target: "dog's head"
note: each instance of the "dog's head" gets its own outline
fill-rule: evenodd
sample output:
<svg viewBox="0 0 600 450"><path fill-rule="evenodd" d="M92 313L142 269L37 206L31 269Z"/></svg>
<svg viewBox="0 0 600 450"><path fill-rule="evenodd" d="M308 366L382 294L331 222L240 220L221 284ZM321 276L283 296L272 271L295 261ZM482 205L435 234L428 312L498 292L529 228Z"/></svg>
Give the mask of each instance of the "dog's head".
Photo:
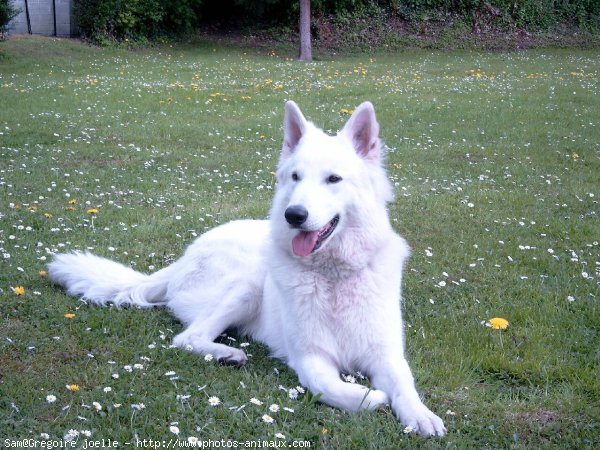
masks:
<svg viewBox="0 0 600 450"><path fill-rule="evenodd" d="M364 241L376 221L381 228L381 219L389 226L385 204L393 198L392 190L382 165L382 151L379 136L379 126L372 103L364 102L358 107L338 134L331 137L306 120L295 102L289 101L285 106L283 147L277 173L278 186L271 214L271 221L279 244L290 249L297 257L305 257L321 251L337 240L342 244L339 238L345 229L353 231L353 237Z"/></svg>

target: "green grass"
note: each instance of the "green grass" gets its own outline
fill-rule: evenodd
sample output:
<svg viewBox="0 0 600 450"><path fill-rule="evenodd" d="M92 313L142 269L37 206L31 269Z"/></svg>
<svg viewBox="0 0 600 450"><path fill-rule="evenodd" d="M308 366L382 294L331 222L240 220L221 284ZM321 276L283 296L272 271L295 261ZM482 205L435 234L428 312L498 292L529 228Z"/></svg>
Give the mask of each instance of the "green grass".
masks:
<svg viewBox="0 0 600 450"><path fill-rule="evenodd" d="M0 44L0 409L0 438L40 437L62 438L69 430L89 430L94 438L131 442L135 437L158 440L177 437L168 428L176 423L181 438L253 440L307 440L318 448L592 448L600 445L600 243L598 211L600 162L600 62L597 51L539 50L519 53L415 52L345 57L305 65L284 56L204 43L134 51L92 48L76 42L41 38L16 38ZM393 224L414 249L405 274L404 307L409 360L425 402L447 422L448 437L428 440L405 434L389 410L353 415L322 405L308 393L291 400L285 390L298 385L295 375L257 343L249 342L250 363L241 370L224 367L168 346L181 326L164 311L89 307L67 296L40 275L52 253L87 248L145 271L158 269L178 257L192 239L207 229L235 218L262 218L267 215L274 187L273 174L281 143L282 106L286 99L295 99L309 118L330 131L339 129L355 106L367 98L375 104L388 152L389 172L398 194L390 209ZM506 331L491 330L484 322L499 315L511 323ZM70 393L64 385L78 383L80 391ZM220 397L221 405L209 406L210 396ZM264 423L263 414L274 416L275 424ZM17 285L26 288L23 296L12 292ZM280 405L279 413L268 411L271 404ZM236 346L248 341L236 335Z"/></svg>

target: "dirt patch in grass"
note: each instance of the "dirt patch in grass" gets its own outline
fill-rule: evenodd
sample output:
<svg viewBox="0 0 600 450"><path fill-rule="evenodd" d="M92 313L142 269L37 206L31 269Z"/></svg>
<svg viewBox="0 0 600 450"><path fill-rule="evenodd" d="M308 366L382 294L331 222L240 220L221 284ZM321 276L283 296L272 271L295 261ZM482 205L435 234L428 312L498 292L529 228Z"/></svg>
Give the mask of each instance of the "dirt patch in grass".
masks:
<svg viewBox="0 0 600 450"><path fill-rule="evenodd" d="M527 426L536 425L543 428L548 426L560 420L560 415L558 411L542 408L537 410L528 412L510 413L509 418L510 421L519 424Z"/></svg>

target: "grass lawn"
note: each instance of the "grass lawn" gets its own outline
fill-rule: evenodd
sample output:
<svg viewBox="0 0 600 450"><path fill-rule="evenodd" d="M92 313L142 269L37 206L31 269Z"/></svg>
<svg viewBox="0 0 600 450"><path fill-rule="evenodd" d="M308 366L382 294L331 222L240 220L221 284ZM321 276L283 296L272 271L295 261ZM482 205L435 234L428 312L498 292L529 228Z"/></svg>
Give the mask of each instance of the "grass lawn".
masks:
<svg viewBox="0 0 600 450"><path fill-rule="evenodd" d="M18 438L69 437L118 440L121 449L136 439L264 440L281 442L310 441L313 448L347 449L436 448L592 448L600 446L600 65L598 50L541 50L515 53L413 52L342 57L306 65L282 55L203 43L135 51L93 48L74 41L39 38L15 38L0 44L0 440L6 447ZM388 150L389 173L398 191L390 212L394 225L414 249L405 274L404 298L408 357L426 404L446 421L449 433L445 438L425 439L404 433L389 409L352 415L318 403L309 393L297 392L297 377L260 345L233 334L222 339L249 352L251 362L239 371L170 347L170 340L182 327L164 311L89 307L49 283L43 271L52 253L86 248L148 272L169 264L202 231L236 218L265 218L274 189L274 171L280 148L283 103L294 99L309 118L327 130L338 130L356 105L367 99L374 103ZM493 317L506 318L511 325L503 332L485 325Z"/></svg>

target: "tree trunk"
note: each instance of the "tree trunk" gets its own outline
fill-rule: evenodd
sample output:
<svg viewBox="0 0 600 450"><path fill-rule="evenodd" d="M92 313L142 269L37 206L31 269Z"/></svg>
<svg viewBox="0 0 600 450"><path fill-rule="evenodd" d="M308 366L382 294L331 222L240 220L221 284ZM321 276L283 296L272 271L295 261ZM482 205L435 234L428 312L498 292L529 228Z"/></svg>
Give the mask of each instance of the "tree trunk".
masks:
<svg viewBox="0 0 600 450"><path fill-rule="evenodd" d="M300 18L299 22L300 36L300 54L299 59L303 61L312 61L311 31L310 28L310 0L300 0Z"/></svg>

